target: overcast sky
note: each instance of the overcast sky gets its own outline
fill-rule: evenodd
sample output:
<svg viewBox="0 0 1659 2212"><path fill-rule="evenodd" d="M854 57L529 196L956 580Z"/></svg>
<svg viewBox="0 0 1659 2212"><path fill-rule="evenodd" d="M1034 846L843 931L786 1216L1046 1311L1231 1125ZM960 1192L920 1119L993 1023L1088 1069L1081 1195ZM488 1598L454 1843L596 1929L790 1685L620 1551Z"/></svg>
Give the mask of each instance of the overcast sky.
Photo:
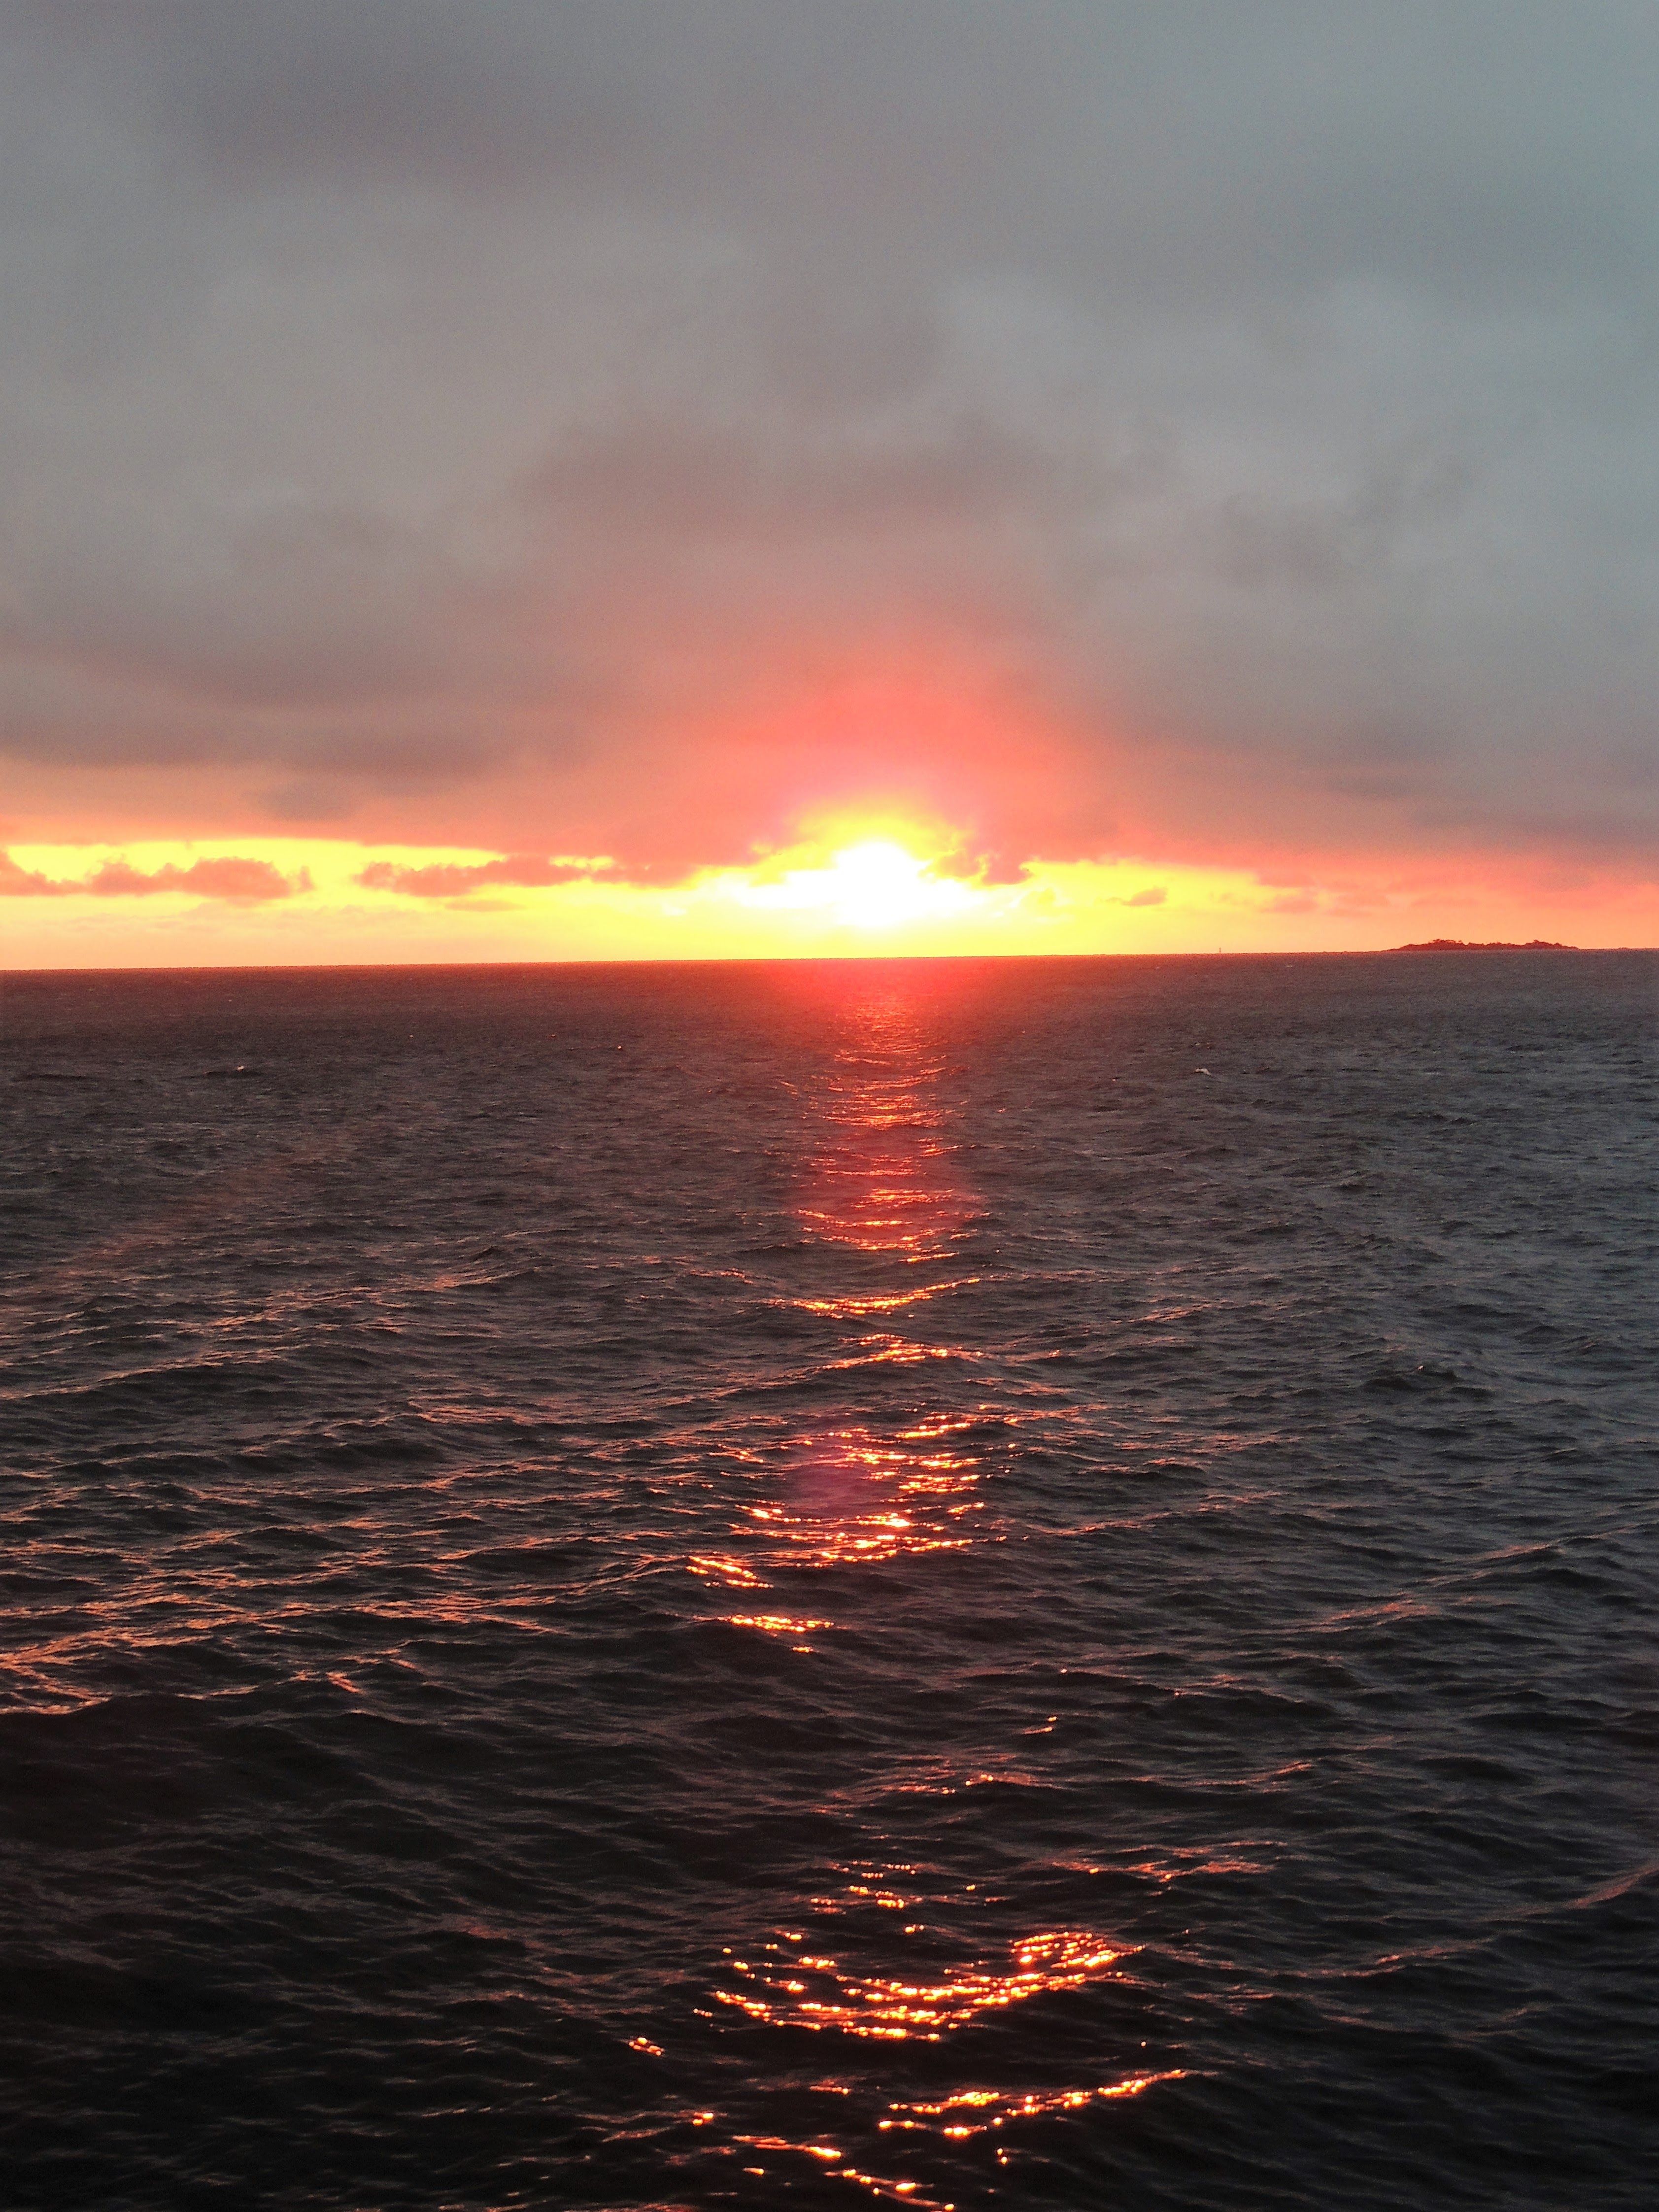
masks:
<svg viewBox="0 0 1659 2212"><path fill-rule="evenodd" d="M738 857L827 805L915 806L956 824L996 866L1122 851L1213 859L1489 849L1626 869L1651 855L1656 829L1659 480L1659 10L1648 0L16 0L0 7L2 832L284 831L613 854L641 873Z"/></svg>

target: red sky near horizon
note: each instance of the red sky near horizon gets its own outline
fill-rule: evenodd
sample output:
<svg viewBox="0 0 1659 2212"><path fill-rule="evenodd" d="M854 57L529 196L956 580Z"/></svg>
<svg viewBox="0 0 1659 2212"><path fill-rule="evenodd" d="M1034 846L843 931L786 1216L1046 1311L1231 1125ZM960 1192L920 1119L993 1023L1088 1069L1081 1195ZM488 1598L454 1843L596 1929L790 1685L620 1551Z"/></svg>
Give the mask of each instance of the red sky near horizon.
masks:
<svg viewBox="0 0 1659 2212"><path fill-rule="evenodd" d="M162 15L27 9L0 28L10 308L0 340L9 531L0 654L0 959L10 965L848 951L1310 949L1447 936L1659 941L1659 777L1651 591L1659 525L1659 410L1643 337L1659 165L1641 84L1659 57L1653 18L1469 4L1376 20L1296 0L1252 11L943 0L527 6L240 9L191 0Z"/></svg>

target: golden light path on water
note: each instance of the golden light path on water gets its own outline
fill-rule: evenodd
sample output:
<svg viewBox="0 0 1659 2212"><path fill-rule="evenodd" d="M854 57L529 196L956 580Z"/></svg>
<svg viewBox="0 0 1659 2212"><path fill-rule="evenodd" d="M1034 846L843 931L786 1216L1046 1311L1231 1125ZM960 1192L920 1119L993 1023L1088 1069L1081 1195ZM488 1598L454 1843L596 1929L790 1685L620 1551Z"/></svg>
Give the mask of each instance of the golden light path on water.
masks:
<svg viewBox="0 0 1659 2212"><path fill-rule="evenodd" d="M956 1142L939 1094L942 1067L919 1036L914 1010L874 992L847 1013L850 1031L826 1075L793 1208L802 1236L821 1251L845 1251L857 1272L881 1265L889 1279L795 1293L785 1303L812 1316L869 1328L840 1365L855 1387L858 1369L971 1358L970 1347L902 1334L903 1322L981 1279L959 1264L978 1201L957 1171ZM890 1865L841 1869L856 1879L803 1902L820 1932L783 1928L726 1953L712 2002L754 2026L846 2038L862 2050L902 2043L941 2045L998 2014L1121 1975L1125 1948L1084 1928L1042 1928L1003 1943L990 1955L947 1937L945 1927L981 1899L933 1888L924 1869ZM867 1567L968 1548L983 1507L981 1467L965 1443L979 1412L925 1412L890 1427L846 1419L745 1458L763 1491L733 1527L733 1550L693 1559L696 1572L746 1596L744 1608L721 1616L729 1625L815 1648L806 1638L836 1627L832 1615L763 1596L794 1571ZM1109 2081L999 2090L972 2081L933 2100L890 2100L874 2125L882 2135L963 2141L1139 2094L1176 2073L1142 2072ZM931 2212L955 2212L913 2179L866 2172L830 2136L735 2135L728 2155L803 2160L878 2198ZM915 1963L853 1960L825 1944L833 1923L858 1915L867 1949L870 1928L886 1921L892 1936L876 1950L907 1948ZM781 2169L747 2163L744 2172L761 2179ZM894 1284L894 1267L915 1276Z"/></svg>
<svg viewBox="0 0 1659 2212"><path fill-rule="evenodd" d="M856 1010L857 1027L836 1054L820 1098L793 1208L801 1232L817 1244L917 1271L915 1283L796 1293L785 1302L799 1311L847 1322L889 1321L976 1283L977 1277L955 1271L941 1279L921 1271L951 1261L975 1209L954 1171L954 1146L935 1092L939 1067L921 1048L912 1012L877 998ZM768 1589L768 1569L879 1564L898 1557L965 1547L968 1519L981 1510L976 1466L957 1443L973 1416L930 1414L883 1434L866 1422L845 1423L800 1435L784 1449L782 1479L771 1495L750 1506L743 1534L763 1539L762 1554L697 1554L693 1570L735 1589ZM878 1328L861 1338L846 1369L967 1358L965 1348L923 1344ZM732 1625L791 1637L830 1624L780 1606L726 1615ZM775 1468L776 1453L752 1460L758 1474Z"/></svg>
<svg viewBox="0 0 1659 2212"><path fill-rule="evenodd" d="M772 1959L757 1964L733 1956L730 1971L744 1986L715 1992L720 2001L769 2024L789 2024L817 2032L830 2028L860 2038L939 2041L947 2033L971 2024L983 2013L1022 2002L1035 1996L1077 1988L1105 1974L1122 1954L1085 1932L1063 1929L1032 1936L1012 1946L1001 1967L966 1967L934 1980L843 1973L834 1958L788 1949L785 1943L769 1942L763 1948Z"/></svg>

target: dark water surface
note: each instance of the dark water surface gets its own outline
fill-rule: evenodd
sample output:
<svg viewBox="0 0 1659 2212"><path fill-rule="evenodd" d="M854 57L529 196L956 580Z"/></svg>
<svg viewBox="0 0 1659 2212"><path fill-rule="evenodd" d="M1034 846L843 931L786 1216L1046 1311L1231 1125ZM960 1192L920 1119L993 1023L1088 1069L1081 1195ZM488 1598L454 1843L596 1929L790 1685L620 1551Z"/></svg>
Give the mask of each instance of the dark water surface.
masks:
<svg viewBox="0 0 1659 2212"><path fill-rule="evenodd" d="M1650 956L1608 954L9 977L3 1007L5 1713L0 1717L7 2207L1644 2207L1655 2202L1656 1876Z"/></svg>

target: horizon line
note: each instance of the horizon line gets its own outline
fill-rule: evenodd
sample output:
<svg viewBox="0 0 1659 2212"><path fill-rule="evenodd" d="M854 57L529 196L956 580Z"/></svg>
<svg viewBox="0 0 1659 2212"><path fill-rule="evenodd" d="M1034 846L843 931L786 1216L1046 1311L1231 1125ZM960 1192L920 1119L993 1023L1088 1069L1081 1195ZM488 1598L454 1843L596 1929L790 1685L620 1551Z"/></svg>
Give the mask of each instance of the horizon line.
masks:
<svg viewBox="0 0 1659 2212"><path fill-rule="evenodd" d="M1283 963L1339 958L1372 959L1412 956L1443 959L1449 954L1562 953L1580 957L1659 954L1659 945L1591 945L1471 942L1461 945L1243 950L1002 952L808 953L600 957L580 956L540 960L337 961L91 965L15 968L0 963L0 978L21 979L52 976L434 972L495 969L805 967L937 964L1122 963L1264 960Z"/></svg>

